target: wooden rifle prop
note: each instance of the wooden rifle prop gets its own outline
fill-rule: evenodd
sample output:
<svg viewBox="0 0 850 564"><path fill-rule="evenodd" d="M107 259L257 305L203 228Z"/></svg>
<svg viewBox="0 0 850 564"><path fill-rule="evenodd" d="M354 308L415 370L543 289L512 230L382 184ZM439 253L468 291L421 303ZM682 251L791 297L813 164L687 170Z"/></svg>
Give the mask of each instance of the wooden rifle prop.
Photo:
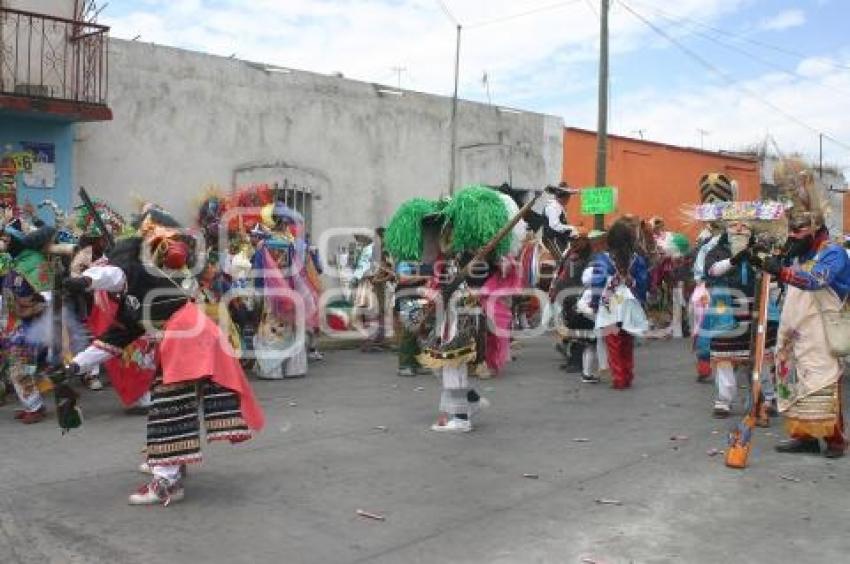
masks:
<svg viewBox="0 0 850 564"><path fill-rule="evenodd" d="M750 410L741 422L736 425L729 435L729 443L724 461L729 468L742 469L747 467L749 455L751 451L754 427L758 424L764 425L766 417L765 407L761 399L761 377L766 349L768 317L768 308L770 293L771 275L762 271L756 297L756 306L754 324L754 339L751 381L751 389Z"/></svg>
<svg viewBox="0 0 850 564"><path fill-rule="evenodd" d="M516 215L491 238L473 257L455 277L452 281L448 283L443 291L444 296L450 297L470 275L475 264L482 260L486 259L506 236L510 234L515 225L524 217L536 202L541 194L536 194L518 211Z"/></svg>
<svg viewBox="0 0 850 564"><path fill-rule="evenodd" d="M91 216L96 226L106 241L106 250L109 251L115 246L115 240L113 235L106 226L103 220L100 216L93 202L84 187L80 186L78 193L82 201L83 205Z"/></svg>
<svg viewBox="0 0 850 564"><path fill-rule="evenodd" d="M80 427L82 423L82 413L77 404L80 395L71 388L68 382L68 370L64 363L71 359L64 358L68 347L62 320L63 309L62 302L65 293L64 282L65 270L60 260L54 260L54 274L55 278L54 293L54 341L55 353L60 363L60 367L52 371L50 378L54 386L54 397L56 405L57 420L63 435L72 429ZM112 233L107 229L94 204L84 188L80 186L79 195L85 208L90 213L95 224L106 241L106 250L113 249L115 242Z"/></svg>

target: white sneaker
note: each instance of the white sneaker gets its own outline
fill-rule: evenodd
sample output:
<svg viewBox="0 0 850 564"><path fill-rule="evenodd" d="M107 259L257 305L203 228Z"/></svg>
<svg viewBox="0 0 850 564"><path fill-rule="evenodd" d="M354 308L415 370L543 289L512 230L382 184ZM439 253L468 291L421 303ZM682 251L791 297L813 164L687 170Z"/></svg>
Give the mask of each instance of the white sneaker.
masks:
<svg viewBox="0 0 850 564"><path fill-rule="evenodd" d="M451 418L445 425L435 424L431 426L431 430L437 432L460 433L464 433L472 431L472 426L470 421L456 418Z"/></svg>
<svg viewBox="0 0 850 564"><path fill-rule="evenodd" d="M728 403L719 400L715 402L713 410L713 416L716 418L726 418L731 414L731 409Z"/></svg>
<svg viewBox="0 0 850 564"><path fill-rule="evenodd" d="M469 403L470 409L470 416L475 416L483 410L487 409L491 406L491 402L485 397L480 397L478 401Z"/></svg>
<svg viewBox="0 0 850 564"><path fill-rule="evenodd" d="M89 390L98 391L103 390L104 386L102 382L98 376L93 375L85 378L85 384Z"/></svg>
<svg viewBox="0 0 850 564"><path fill-rule="evenodd" d="M175 503L183 500L185 495L184 489L180 483L170 484L167 480L155 478L152 481L142 486L134 493L130 495L128 500L130 505L156 505L161 504L166 507L172 503Z"/></svg>
<svg viewBox="0 0 850 564"><path fill-rule="evenodd" d="M153 471L150 465L146 462L141 462L138 467L138 471L143 474L149 475L153 475Z"/></svg>
<svg viewBox="0 0 850 564"><path fill-rule="evenodd" d="M312 361L320 361L324 359L323 353L319 351L312 351L308 353L308 359Z"/></svg>

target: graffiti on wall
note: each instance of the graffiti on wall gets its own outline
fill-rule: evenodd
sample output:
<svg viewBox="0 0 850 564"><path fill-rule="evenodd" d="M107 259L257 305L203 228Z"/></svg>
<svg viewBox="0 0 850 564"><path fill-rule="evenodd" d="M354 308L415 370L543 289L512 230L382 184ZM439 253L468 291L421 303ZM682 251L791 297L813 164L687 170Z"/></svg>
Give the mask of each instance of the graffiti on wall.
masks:
<svg viewBox="0 0 850 564"><path fill-rule="evenodd" d="M56 184L56 171L55 146L51 143L20 142L23 152L33 155L29 170L23 172L23 180L25 185L30 188L53 189Z"/></svg>
<svg viewBox="0 0 850 564"><path fill-rule="evenodd" d="M50 189L56 186L56 171L55 146L51 143L22 142L0 144L0 202L9 205L16 205L18 188L23 187L39 189Z"/></svg>

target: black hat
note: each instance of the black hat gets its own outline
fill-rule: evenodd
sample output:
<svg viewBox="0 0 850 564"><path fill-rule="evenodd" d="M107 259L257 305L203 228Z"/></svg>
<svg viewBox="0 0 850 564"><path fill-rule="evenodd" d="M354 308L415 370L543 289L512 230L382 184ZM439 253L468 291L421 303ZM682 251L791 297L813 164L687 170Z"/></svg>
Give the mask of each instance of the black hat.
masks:
<svg viewBox="0 0 850 564"><path fill-rule="evenodd" d="M558 186L550 186L545 189L553 195L558 198L574 195L579 193L578 189L571 187L565 182L561 182Z"/></svg>

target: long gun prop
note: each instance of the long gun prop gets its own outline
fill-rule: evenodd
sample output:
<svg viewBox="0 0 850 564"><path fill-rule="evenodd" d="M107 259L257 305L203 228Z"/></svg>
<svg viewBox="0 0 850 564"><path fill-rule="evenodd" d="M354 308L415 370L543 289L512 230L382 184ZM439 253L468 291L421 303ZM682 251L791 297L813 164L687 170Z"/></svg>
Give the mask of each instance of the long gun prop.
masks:
<svg viewBox="0 0 850 564"><path fill-rule="evenodd" d="M753 361L751 390L752 394L750 411L744 418L729 434L729 444L726 454L725 463L729 468L743 469L747 467L748 459L752 446L753 430L761 414L761 384L760 380L763 367L766 347L767 327L767 317L771 278L768 273L762 271L758 294L755 331L753 352L754 356Z"/></svg>
<svg viewBox="0 0 850 564"><path fill-rule="evenodd" d="M486 258L511 231L516 225L528 212L536 202L541 194L537 194L526 203L509 222L498 231L474 256L447 286L449 295L455 291L470 275L476 263Z"/></svg>
<svg viewBox="0 0 850 564"><path fill-rule="evenodd" d="M103 220L100 216L93 202L84 187L80 186L78 193L84 206L91 216L93 221L103 237L106 239L107 244L106 246L108 251L115 246L115 240L113 235L107 228Z"/></svg>

